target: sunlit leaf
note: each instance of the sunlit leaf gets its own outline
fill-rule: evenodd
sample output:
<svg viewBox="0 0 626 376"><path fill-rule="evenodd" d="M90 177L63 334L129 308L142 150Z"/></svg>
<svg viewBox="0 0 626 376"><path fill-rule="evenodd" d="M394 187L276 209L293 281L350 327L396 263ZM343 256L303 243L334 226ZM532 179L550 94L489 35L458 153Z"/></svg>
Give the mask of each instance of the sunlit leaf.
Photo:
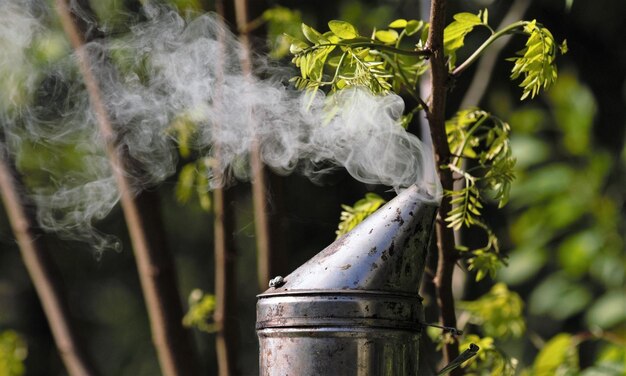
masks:
<svg viewBox="0 0 626 376"><path fill-rule="evenodd" d="M403 19L397 19L389 24L389 27L392 28L406 28L407 26L407 20Z"/></svg>
<svg viewBox="0 0 626 376"><path fill-rule="evenodd" d="M568 371L578 371L578 358L576 349L576 345L571 335L566 333L562 333L557 335L545 344L535 359L533 366L533 375L540 376L550 376L564 374Z"/></svg>
<svg viewBox="0 0 626 376"><path fill-rule="evenodd" d="M475 26L483 24L481 18L477 15L469 13L460 13L455 15L454 16L454 21L445 28L444 33L444 51L445 55L450 57L450 66L454 67L456 59L455 51L464 46L464 39L467 34L472 31Z"/></svg>
<svg viewBox="0 0 626 376"><path fill-rule="evenodd" d="M346 39L352 39L358 37L358 32L356 28L351 24L347 22L343 21L335 20L331 20L328 24L330 30L336 35L341 38Z"/></svg>
<svg viewBox="0 0 626 376"><path fill-rule="evenodd" d="M390 30L380 30L376 31L375 35L376 39L380 40L381 42L390 44L395 43L398 38L399 34L398 36L398 32L392 29L388 29Z"/></svg>

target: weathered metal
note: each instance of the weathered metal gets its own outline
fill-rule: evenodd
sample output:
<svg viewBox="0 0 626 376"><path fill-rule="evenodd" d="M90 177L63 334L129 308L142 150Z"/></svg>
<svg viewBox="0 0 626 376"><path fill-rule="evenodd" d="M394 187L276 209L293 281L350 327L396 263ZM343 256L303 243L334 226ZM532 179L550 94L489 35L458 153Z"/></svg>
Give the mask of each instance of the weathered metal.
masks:
<svg viewBox="0 0 626 376"><path fill-rule="evenodd" d="M260 344L260 374L264 376L307 375L380 375L397 376L418 375L418 345L423 319L423 312L419 290L437 206L434 201L425 199L417 187L413 186L405 190L347 234L340 238L286 277L272 280L272 287L258 296L257 313L257 332Z"/></svg>

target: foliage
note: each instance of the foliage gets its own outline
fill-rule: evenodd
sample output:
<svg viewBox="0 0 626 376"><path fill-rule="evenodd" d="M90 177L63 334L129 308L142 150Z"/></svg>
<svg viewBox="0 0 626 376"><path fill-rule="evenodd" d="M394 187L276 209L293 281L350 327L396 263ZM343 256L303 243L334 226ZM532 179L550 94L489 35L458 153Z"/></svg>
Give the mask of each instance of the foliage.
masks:
<svg viewBox="0 0 626 376"><path fill-rule="evenodd" d="M368 216L374 212L385 203L384 199L374 193L367 193L364 198L357 201L352 207L347 205L342 205L342 211L340 217L340 222L336 232L338 238L351 230Z"/></svg>
<svg viewBox="0 0 626 376"><path fill-rule="evenodd" d="M181 203L188 203L192 198L194 193L201 208L208 213L211 209L211 200L209 184L208 180L212 173L212 167L213 159L209 157L203 157L191 161L184 164L179 173L175 189L175 193L177 200ZM191 159L193 151L193 146L192 141L197 130L196 124L192 121L190 116L178 116L170 125L169 130L177 142L180 156L186 159Z"/></svg>
<svg viewBox="0 0 626 376"><path fill-rule="evenodd" d="M19 334L11 330L6 330L0 333L0 375L5 376L19 376L25 373L24 361L28 354L27 345Z"/></svg>
<svg viewBox="0 0 626 376"><path fill-rule="evenodd" d="M480 350L475 358L471 359L462 365L465 370L465 374L469 376L514 376L518 363L517 359L509 358L504 354L498 350L494 343L494 339L490 337L481 337L471 334L464 337L460 344L460 350L463 351L468 348L471 344L475 344L480 347Z"/></svg>
<svg viewBox="0 0 626 376"><path fill-rule="evenodd" d="M188 327L192 327L208 333L214 333L217 329L216 324L211 321L216 306L215 296L206 294L201 289L195 289L190 293L189 300L189 309L183 318L183 324Z"/></svg>
<svg viewBox="0 0 626 376"><path fill-rule="evenodd" d="M270 56L275 59L279 59L288 55L290 50L291 38L287 35L296 35L301 36L300 27L302 21L302 17L299 11L279 6L275 6L263 12L261 19L267 23L267 38L270 45Z"/></svg>
<svg viewBox="0 0 626 376"><path fill-rule="evenodd" d="M509 290L505 284L498 283L493 286L489 292L478 299L473 301L459 302L459 308L469 314L469 322L480 326L481 330L486 336L498 338L515 337L519 337L525 332L526 328L523 316L524 303L518 294Z"/></svg>
<svg viewBox="0 0 626 376"><path fill-rule="evenodd" d="M551 111L546 111L533 107L524 107L506 115L516 127L516 135L511 141L520 165L518 170L519 182L512 187L510 210L511 223L510 236L513 246L509 261L509 267L499 272L499 279L511 285L518 285L537 278L528 300L528 308L532 314L563 320L583 314L586 326L610 329L626 322L624 310L623 286L626 280L624 251L626 221L620 207L624 199L624 192L616 178L624 168L624 163L609 157L605 151L594 145L591 136L591 124L596 107L593 97L587 88L579 83L573 73L562 74L547 98ZM534 135L547 132L553 134L559 141L557 145L537 139ZM545 277L539 277L541 271L549 271ZM584 150L578 145L587 145Z"/></svg>
<svg viewBox="0 0 626 376"><path fill-rule="evenodd" d="M447 26L444 31L444 52L449 59L448 64L451 70L455 67L456 59L456 51L464 46L464 42L465 36L473 30L477 26L481 25L491 29L488 25L488 11L485 9L476 15L469 13L461 13L453 15L454 21Z"/></svg>
<svg viewBox="0 0 626 376"><path fill-rule="evenodd" d="M525 49L517 53L517 57L509 59L515 63L512 71L511 78L516 79L521 76L525 79L518 85L524 89L521 99L522 100L529 96L532 98L536 96L542 87L546 89L556 81L557 75L557 70L554 63L556 55L556 49L554 38L548 29L537 25L535 19L524 26L524 32L529 34ZM561 47L561 52L564 53L568 50L564 41Z"/></svg>
<svg viewBox="0 0 626 376"><path fill-rule="evenodd" d="M557 70L555 62L557 51L557 44L551 32L534 20L530 21L519 21L507 26L496 32L488 24L488 13L485 9L476 15L469 13L461 13L454 16L454 21L444 29L444 52L449 58L448 65L453 74L458 74L479 57L483 50L497 39L505 35L520 32L528 36L525 49L518 52L516 56L508 59L514 63L511 73L511 79L523 78L519 86L523 88L522 100L528 97L534 98L542 88L547 90L557 79ZM462 65L455 69L456 57L456 51L464 46L464 38L477 26L481 26L489 30L491 35ZM567 53L567 44L565 40L558 48L562 54Z"/></svg>
<svg viewBox="0 0 626 376"><path fill-rule="evenodd" d="M464 183L461 189L443 192L450 197L453 207L445 219L449 227L459 230L463 226L470 227L474 226L484 230L487 237L486 245L478 249L470 250L464 246L456 246L460 251L469 253L473 256L469 260L469 269L478 271L475 279L479 280L488 275L494 276L499 262L499 247L497 238L491 229L481 218L486 195L490 192L497 201L499 207L503 207L508 200L510 187L513 180L515 160L512 156L509 141L510 125L484 111L476 109L460 110L455 117L446 123L446 131L453 158L447 166Z"/></svg>
<svg viewBox="0 0 626 376"><path fill-rule="evenodd" d="M356 27L345 21L332 20L328 23L329 31L321 33L306 24L302 24L303 39L293 38L290 50L294 56L292 61L300 70L300 75L292 79L298 89L313 91L326 88L331 92L354 86L366 87L375 94L384 94L390 91L409 94L419 105L404 116L403 125L407 125L418 110L427 110L427 106L417 93L418 80L428 69L426 59L430 53L425 44L429 25L423 21L398 19L389 24L387 29L373 30L370 37L362 36ZM453 208L447 215L446 222L457 231L462 227L478 227L485 231L487 239L483 247L471 250L461 245L457 247L467 259L470 270L476 271L477 281L488 275L494 276L502 258L499 251L498 239L482 217L485 196L489 191L502 208L508 200L515 162L509 146L510 125L484 111L477 109L467 109L459 112L445 127L453 158L448 164L439 167L451 169L456 176L465 182L461 189L443 192L451 198ZM554 39L547 29L537 25L535 21L519 21L495 33L488 25L488 13L485 9L477 14L461 13L454 16L454 21L444 30L444 47L451 75L457 74L476 59L484 49L496 39L515 32L528 34L527 49L521 57L516 58L515 78L521 74L526 77L521 86L534 96L541 87L547 88L556 77L555 58ZM485 26L492 34L475 53L455 70L456 51L464 45L464 37L477 26ZM411 46L406 44L412 36Z"/></svg>
<svg viewBox="0 0 626 376"><path fill-rule="evenodd" d="M300 70L300 76L292 79L298 89L315 90L328 87L331 92L351 86L367 87L374 93L382 94L392 90L399 93L405 90L416 98L415 89L419 78L426 70L426 54L423 49L426 38L427 25L423 21L399 19L392 22L387 29L373 31L370 37L361 36L356 27L345 21L332 20L328 24L330 30L322 34L306 24L302 24L303 39L292 38L291 52L294 56L292 61ZM414 40L410 43L415 49L403 48L410 36Z"/></svg>

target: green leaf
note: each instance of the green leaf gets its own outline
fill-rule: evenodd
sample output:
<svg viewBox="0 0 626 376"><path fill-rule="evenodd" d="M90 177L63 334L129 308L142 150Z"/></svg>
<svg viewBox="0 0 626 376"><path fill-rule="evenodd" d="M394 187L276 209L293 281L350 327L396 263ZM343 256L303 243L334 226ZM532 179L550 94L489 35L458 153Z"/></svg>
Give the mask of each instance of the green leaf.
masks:
<svg viewBox="0 0 626 376"><path fill-rule="evenodd" d="M343 39L352 39L358 37L358 32L356 28L351 24L347 22L338 20L331 20L328 24L329 28L334 34Z"/></svg>
<svg viewBox="0 0 626 376"><path fill-rule="evenodd" d="M578 371L578 358L576 348L576 344L570 334L562 333L557 335L545 344L535 359L533 366L533 375L538 376L545 376L560 375L568 371Z"/></svg>
<svg viewBox="0 0 626 376"><path fill-rule="evenodd" d="M22 376L25 372L25 368L24 361L26 360L28 353L27 345L23 338L16 332L12 330L7 330L0 332L0 375L13 376Z"/></svg>
<svg viewBox="0 0 626 376"><path fill-rule="evenodd" d="M526 44L526 48L518 52L516 57L507 60L515 62L511 72L511 79L516 79L522 77L522 82L518 85L523 88L523 93L520 99L532 98L538 94L541 89L547 90L556 80L557 76L557 69L555 63L557 46L553 36L548 29L540 26L533 20L525 24L524 31L528 36Z"/></svg>
<svg viewBox="0 0 626 376"><path fill-rule="evenodd" d="M407 20L405 19L397 19L390 23L389 26L391 28L406 28L407 26Z"/></svg>
<svg viewBox="0 0 626 376"><path fill-rule="evenodd" d="M189 300L189 310L183 318L183 325L187 327L194 327L199 330L209 333L213 333L217 330L217 326L213 321L213 315L215 310L216 304L215 296L213 295L205 294L201 289L195 289L190 293Z"/></svg>
<svg viewBox="0 0 626 376"><path fill-rule="evenodd" d="M389 30L382 30L376 31L375 35L376 39L377 39L384 43L391 44L395 43L399 36L397 32L397 31L391 29Z"/></svg>
<svg viewBox="0 0 626 376"><path fill-rule="evenodd" d="M444 29L444 51L445 55L450 57L450 66L454 67L456 59L455 51L464 46L464 39L467 34L472 31L475 26L483 24L479 16L469 13L460 13L453 16L455 20Z"/></svg>
<svg viewBox="0 0 626 376"><path fill-rule="evenodd" d="M616 289L605 294L596 301L586 313L585 320L589 327L598 327L602 329L608 330L615 327L620 324L626 322L626 295L622 289Z"/></svg>
<svg viewBox="0 0 626 376"><path fill-rule="evenodd" d="M560 273L550 276L540 283L530 295L528 302L530 312L535 315L546 315L558 320L564 320L583 311L589 304L592 301L593 297L588 287L576 282Z"/></svg>
<svg viewBox="0 0 626 376"><path fill-rule="evenodd" d="M196 163L189 163L183 166L179 174L178 180L176 184L175 194L178 201L182 203L185 203L189 201L195 183L197 171L196 170Z"/></svg>
<svg viewBox="0 0 626 376"><path fill-rule="evenodd" d="M424 21L411 20L409 21L408 21L405 29L407 36L411 36L417 33L424 25Z"/></svg>
<svg viewBox="0 0 626 376"><path fill-rule="evenodd" d="M320 42L323 37L320 33L313 28L303 23L302 24L301 26L303 35L312 43L316 44L320 43Z"/></svg>

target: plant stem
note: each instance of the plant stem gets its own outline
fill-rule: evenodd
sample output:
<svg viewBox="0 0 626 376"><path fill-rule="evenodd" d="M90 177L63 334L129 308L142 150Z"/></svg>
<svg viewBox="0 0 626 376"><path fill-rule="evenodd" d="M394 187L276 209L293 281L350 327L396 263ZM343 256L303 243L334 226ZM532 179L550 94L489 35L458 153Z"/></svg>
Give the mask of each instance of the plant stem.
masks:
<svg viewBox="0 0 626 376"><path fill-rule="evenodd" d="M182 307L178 290L173 260L164 243L151 235L163 234L163 230L156 227L160 225L158 218L146 214L142 209L154 209L153 205L139 199L150 199L145 194L135 199L134 188L127 176L126 169L130 162L129 158L120 151L115 142L116 135L102 96L97 78L93 73L91 59L84 46L85 42L80 28L79 21L70 9L69 0L56 0L56 7L64 30L76 53L79 71L83 78L105 148L120 195L120 201L135 254L138 271L150 321L154 344L163 374L168 376L179 375L196 375L197 371L190 340L187 330L182 325ZM87 6L81 1L81 11L88 12ZM72 1L73 7L78 5Z"/></svg>
<svg viewBox="0 0 626 376"><path fill-rule="evenodd" d="M69 375L74 376L97 375L95 368L86 353L85 344L81 342L77 331L73 324L68 304L63 290L61 277L47 249L41 233L37 231L34 206L24 198L22 193L26 190L0 142L0 195L4 204L9 221L18 244L25 265L39 298L60 355Z"/></svg>
<svg viewBox="0 0 626 376"><path fill-rule="evenodd" d="M216 304L213 318L217 329L216 334L216 348L218 375L223 376L237 375L237 363L238 329L236 318L237 307L236 302L237 291L236 286L236 249L234 235L235 220L234 213L231 203L234 199L231 191L225 188L218 188L213 191L214 207L214 228L215 292ZM223 90L225 70L224 64L226 51L226 35L220 33L217 37L220 44L220 50L216 62L219 72L215 86L217 91ZM226 20L227 12L224 1L220 0L215 2L216 12ZM213 157L218 161L222 158L221 153L221 145L216 144ZM223 179L222 172L217 169L213 173ZM219 108L225 105L218 101L214 104ZM215 124L216 128L227 126L224 124Z"/></svg>
<svg viewBox="0 0 626 376"><path fill-rule="evenodd" d="M451 73L452 76L457 76L463 72L480 57L487 47L488 47L494 42L501 37L507 35L511 33L517 29L524 26L528 21L518 21L492 34L478 49L460 65L455 68Z"/></svg>
<svg viewBox="0 0 626 376"><path fill-rule="evenodd" d="M276 205L280 197L272 196L269 190L271 176L263 164L259 142L255 138L250 149L250 160L252 180L252 193L257 253L257 274L259 291L263 291L267 288L269 280L278 274L281 268L282 253L272 229L276 229L278 219L277 215L270 214L270 199ZM260 14L266 4L262 1L234 0L236 23L244 50L244 54L241 59L244 74L252 76L252 61L250 55L252 48L247 27L250 14ZM255 124L254 113L251 120Z"/></svg>
<svg viewBox="0 0 626 376"><path fill-rule="evenodd" d="M460 109L464 109L475 106L478 106L487 88L493 71L496 64L498 55L507 44L511 37L510 35L502 38L497 41L493 45L481 58L475 70L475 73L460 105ZM531 0L515 0L507 13L500 23L498 29L503 28L516 20L521 19L530 5Z"/></svg>
<svg viewBox="0 0 626 376"><path fill-rule="evenodd" d="M427 116L434 148L435 162L438 167L438 172L441 183L444 190L453 190L453 179L451 170L442 167L448 165L450 161L450 151L445 130L445 110L448 75L443 48L443 33L445 26L445 20L446 0L431 0L430 27L427 46L432 52L430 59L431 71L431 100ZM440 322L442 326L451 327L456 327L456 320L452 287L452 279L455 264L458 258L455 248L455 242L453 230L447 227L444 219L451 209L450 196L443 196L436 225L438 256L437 270L434 281L437 294L437 301L440 311ZM448 364L459 355L458 342L454 336L450 341L445 343L443 350L443 358L444 364ZM451 374L459 376L463 372L456 368Z"/></svg>

